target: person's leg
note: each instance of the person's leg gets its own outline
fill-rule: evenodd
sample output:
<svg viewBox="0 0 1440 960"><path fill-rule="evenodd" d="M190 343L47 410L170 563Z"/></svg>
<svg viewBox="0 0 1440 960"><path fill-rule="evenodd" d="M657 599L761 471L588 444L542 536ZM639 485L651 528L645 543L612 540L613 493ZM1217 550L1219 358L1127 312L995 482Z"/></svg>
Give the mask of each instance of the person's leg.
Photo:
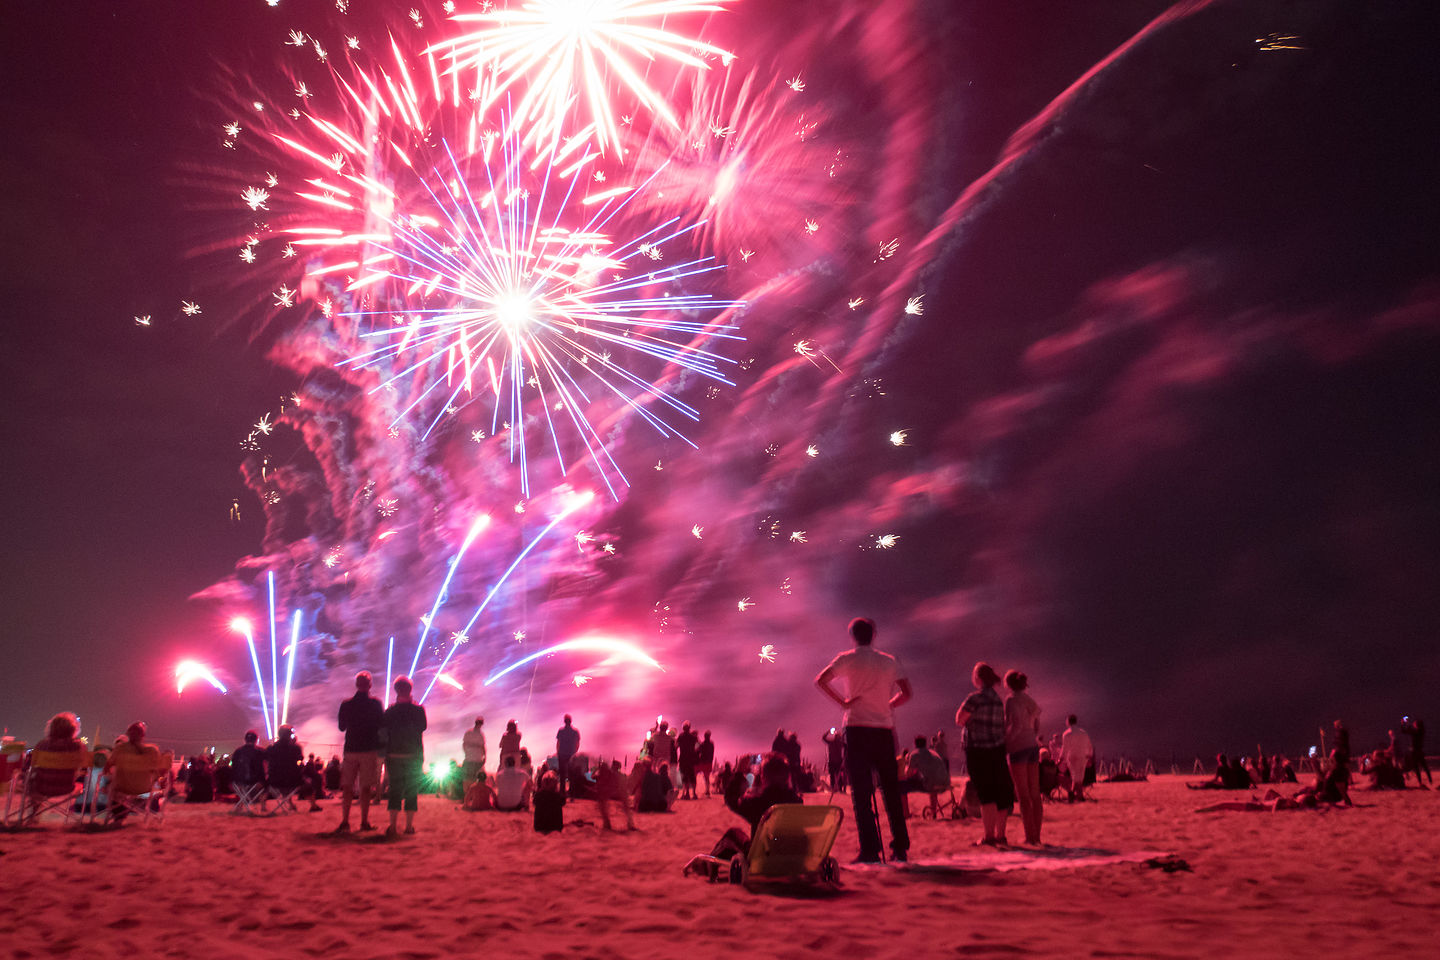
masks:
<svg viewBox="0 0 1440 960"><path fill-rule="evenodd" d="M850 782L852 805L859 841L861 860L878 860L881 852L881 840L876 816L872 805L874 788L869 748L866 742L866 728L846 727L845 732L847 750L846 755L847 774Z"/></svg>
<svg viewBox="0 0 1440 960"><path fill-rule="evenodd" d="M878 774L879 783L890 829L892 851L896 860L905 860L909 846L908 828L906 822L907 800L899 782L895 739L893 730L877 728L874 760Z"/></svg>
<svg viewBox="0 0 1440 960"><path fill-rule="evenodd" d="M994 803L981 803L981 815L984 841L993 843L997 837L996 827L997 823L997 809Z"/></svg>
<svg viewBox="0 0 1440 960"><path fill-rule="evenodd" d="M1023 779L1030 809L1029 817L1025 825L1027 842L1039 846L1042 842L1041 838L1044 812L1039 785L1039 763L1028 763L1024 765Z"/></svg>
<svg viewBox="0 0 1440 960"><path fill-rule="evenodd" d="M570 758L564 755L557 755L557 768L559 787L561 796L568 796L568 775Z"/></svg>

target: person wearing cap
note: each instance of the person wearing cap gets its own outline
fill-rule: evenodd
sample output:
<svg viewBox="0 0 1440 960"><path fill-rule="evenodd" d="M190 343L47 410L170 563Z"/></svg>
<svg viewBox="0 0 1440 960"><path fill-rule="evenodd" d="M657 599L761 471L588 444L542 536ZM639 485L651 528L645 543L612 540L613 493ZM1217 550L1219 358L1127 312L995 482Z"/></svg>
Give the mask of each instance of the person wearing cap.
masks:
<svg viewBox="0 0 1440 960"><path fill-rule="evenodd" d="M333 832L337 834L349 833L350 806L358 785L360 806L360 831L374 830L368 819L372 791L379 785L379 769L380 726L384 708L379 700L370 695L372 677L368 671L360 671L355 678L356 695L340 704L337 727L345 734L340 779L342 820Z"/></svg>
<svg viewBox="0 0 1440 960"><path fill-rule="evenodd" d="M483 778L486 759L486 742L483 730L484 716L477 716L473 728L465 732L462 738L462 746L464 757L462 768L463 783L467 787L478 779Z"/></svg>

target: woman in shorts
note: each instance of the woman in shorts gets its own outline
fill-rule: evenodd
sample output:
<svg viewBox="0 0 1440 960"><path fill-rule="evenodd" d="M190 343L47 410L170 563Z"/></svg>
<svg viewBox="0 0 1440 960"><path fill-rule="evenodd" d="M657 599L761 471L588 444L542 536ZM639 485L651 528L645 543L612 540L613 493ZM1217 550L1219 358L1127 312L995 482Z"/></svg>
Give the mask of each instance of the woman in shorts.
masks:
<svg viewBox="0 0 1440 960"><path fill-rule="evenodd" d="M976 845L1007 847L1006 824L1015 802L1014 787L1006 761L1005 720L1005 705L996 689L1001 679L987 662L978 662L972 672L972 682L977 691L968 696L957 711L956 722L962 729L961 745L964 750L971 780L979 797L984 836Z"/></svg>
<svg viewBox="0 0 1440 960"><path fill-rule="evenodd" d="M1027 693L1028 679L1024 673L1016 670L1008 670L1003 680L1011 693L1005 704L1005 737L1010 773L1020 811L1027 845L1041 846L1041 827L1043 819L1043 808L1039 780L1039 725L1040 709L1032 697Z"/></svg>

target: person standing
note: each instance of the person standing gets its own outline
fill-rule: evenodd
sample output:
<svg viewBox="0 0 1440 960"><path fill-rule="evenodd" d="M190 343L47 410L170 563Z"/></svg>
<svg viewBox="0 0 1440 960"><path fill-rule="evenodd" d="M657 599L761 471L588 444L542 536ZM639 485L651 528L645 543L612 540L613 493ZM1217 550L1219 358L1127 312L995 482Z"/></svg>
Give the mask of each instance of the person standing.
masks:
<svg viewBox="0 0 1440 960"><path fill-rule="evenodd" d="M706 790L705 797L711 798L711 781L713 768L715 747L710 730L706 730L697 748L697 754L696 771L697 777L702 779Z"/></svg>
<svg viewBox="0 0 1440 960"><path fill-rule="evenodd" d="M681 799L698 799L696 791L698 757L699 753L699 737L692 731L690 721L685 721L676 739L676 748L682 788Z"/></svg>
<svg viewBox="0 0 1440 960"><path fill-rule="evenodd" d="M1072 713L1067 720L1067 728L1062 737L1062 759L1071 776L1070 798L1071 802L1083 800L1086 770L1094 755L1093 742L1087 732L1078 725L1078 717Z"/></svg>
<svg viewBox="0 0 1440 960"><path fill-rule="evenodd" d="M571 763L578 752L581 739L580 733L574 728L571 715L565 714L563 718L563 725L556 733L556 750L558 769L558 787L561 798L568 795L567 788Z"/></svg>
<svg viewBox="0 0 1440 960"><path fill-rule="evenodd" d="M869 618L854 618L848 628L856 648L836 656L814 680L818 689L845 710L843 721L846 770L852 789L852 801L860 844L859 862L879 862L882 847L877 816L873 807L874 784L878 780L890 828L893 860L904 862L908 857L909 839L905 819L905 798L898 780L893 710L911 699L911 687L897 658L872 648L876 625ZM844 696L834 688L837 681L844 685Z"/></svg>
<svg viewBox="0 0 1440 960"><path fill-rule="evenodd" d="M1012 693L1004 705L1005 731L1005 742L1011 777L1019 807L1027 845L1039 846L1043 819L1043 805L1039 782L1039 725L1040 709L1028 692L1028 678L1021 671L1009 670L1003 680Z"/></svg>
<svg viewBox="0 0 1440 960"><path fill-rule="evenodd" d="M1433 779L1426 760L1424 743L1425 731L1423 720L1417 718L1403 717L1401 731L1410 737L1409 766L1415 773L1417 780L1417 787L1422 786L1421 773L1423 772L1427 781L1433 786Z"/></svg>
<svg viewBox="0 0 1440 960"><path fill-rule="evenodd" d="M463 783L467 787L478 779L483 778L486 759L486 743L483 729L484 717L478 715L471 730L466 731L462 738L463 761L462 770Z"/></svg>
<svg viewBox="0 0 1440 960"><path fill-rule="evenodd" d="M671 775L672 787L679 787L679 772L675 754L675 737L667 721L662 719L650 738L649 755L653 768L658 770L663 764Z"/></svg>
<svg viewBox="0 0 1440 960"><path fill-rule="evenodd" d="M520 759L522 735L518 729L517 720L511 719L507 723L505 732L501 736L498 747L499 752L498 769L503 769L507 757L514 757L518 765Z"/></svg>
<svg viewBox="0 0 1440 960"><path fill-rule="evenodd" d="M970 776L980 803L984 835L980 845L1007 847L1006 824L1015 802L1014 786L1006 764L1005 739L1005 705L995 688L1001 680L989 663L977 662L972 672L972 682L977 690L963 701L956 714L956 724L962 728L961 746L964 751Z"/></svg>
<svg viewBox="0 0 1440 960"><path fill-rule="evenodd" d="M403 805L405 813L405 834L415 834L413 823L418 806L418 792L423 762L423 733L428 726L424 708L412 701L412 684L408 677L402 676L393 681L397 701L384 711L381 727L386 746L385 759L390 784L388 801L389 823L386 835L390 839L397 836L397 821Z"/></svg>
<svg viewBox="0 0 1440 960"><path fill-rule="evenodd" d="M342 820L333 832L341 835L350 831L350 809L355 792L358 787L360 807L360 831L375 830L367 818L372 794L379 784L379 769L380 726L384 709L383 704L371 695L372 677L368 671L360 671L355 678L356 695L341 703L338 714L338 727L345 734L340 782Z"/></svg>
<svg viewBox="0 0 1440 960"><path fill-rule="evenodd" d="M846 788L844 776L844 749L843 736L835 727L831 727L821 738L827 748L827 769L832 797L835 792L844 792Z"/></svg>

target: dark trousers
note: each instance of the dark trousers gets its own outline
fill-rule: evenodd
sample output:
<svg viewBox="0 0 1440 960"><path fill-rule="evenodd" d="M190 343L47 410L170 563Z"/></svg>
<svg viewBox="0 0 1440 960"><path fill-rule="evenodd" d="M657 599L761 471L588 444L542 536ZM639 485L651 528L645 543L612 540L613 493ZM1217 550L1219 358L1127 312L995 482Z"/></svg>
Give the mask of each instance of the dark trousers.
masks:
<svg viewBox="0 0 1440 960"><path fill-rule="evenodd" d="M568 796L567 787L569 780L570 767L574 755L557 754L557 761L559 788L561 796Z"/></svg>
<svg viewBox="0 0 1440 960"><path fill-rule="evenodd" d="M890 828L892 851L898 854L908 851L909 841L905 818L905 797L899 783L894 730L887 728L847 726L844 731L846 752L846 772L850 783L853 808L859 839L861 857L869 859L880 856L882 845L877 817L873 807L873 794L877 776Z"/></svg>

